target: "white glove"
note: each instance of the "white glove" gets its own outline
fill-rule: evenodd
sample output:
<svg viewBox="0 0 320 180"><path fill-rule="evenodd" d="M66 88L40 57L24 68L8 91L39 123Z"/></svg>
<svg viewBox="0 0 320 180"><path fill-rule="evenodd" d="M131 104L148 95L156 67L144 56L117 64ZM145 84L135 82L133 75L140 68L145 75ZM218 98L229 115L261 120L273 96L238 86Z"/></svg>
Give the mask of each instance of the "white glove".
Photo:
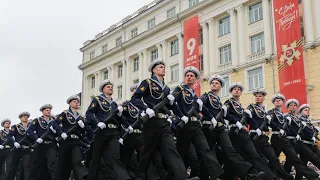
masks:
<svg viewBox="0 0 320 180"><path fill-rule="evenodd" d="M78 123L79 127L83 129L85 126L82 120L80 120L76 123Z"/></svg>
<svg viewBox="0 0 320 180"><path fill-rule="evenodd" d="M172 125L172 121L169 117L167 120L170 124L170 127Z"/></svg>
<svg viewBox="0 0 320 180"><path fill-rule="evenodd" d="M285 132L284 131L282 128L279 132L282 136L283 136Z"/></svg>
<svg viewBox="0 0 320 180"><path fill-rule="evenodd" d="M66 137L68 137L66 133L62 133L61 136L61 138L65 139L64 140L68 138Z"/></svg>
<svg viewBox="0 0 320 180"><path fill-rule="evenodd" d="M315 126L315 129L319 132L320 132L320 128L317 126Z"/></svg>
<svg viewBox="0 0 320 180"><path fill-rule="evenodd" d="M246 109L245 108L245 113L251 118L252 118L252 114L250 110Z"/></svg>
<svg viewBox="0 0 320 180"><path fill-rule="evenodd" d="M288 120L288 124L291 125L292 120L291 117L287 116L286 119Z"/></svg>
<svg viewBox="0 0 320 180"><path fill-rule="evenodd" d="M170 95L167 95L168 100L170 101L169 104L172 105L173 105L175 99L173 95L172 94L168 94Z"/></svg>
<svg viewBox="0 0 320 180"><path fill-rule="evenodd" d="M151 118L155 116L155 112L151 109L149 108L146 109L146 114L148 114L149 118Z"/></svg>
<svg viewBox="0 0 320 180"><path fill-rule="evenodd" d="M262 131L258 128L256 130L257 135L260 136L262 135Z"/></svg>
<svg viewBox="0 0 320 180"><path fill-rule="evenodd" d="M123 144L123 139L121 138L120 137L119 142L122 146Z"/></svg>
<svg viewBox="0 0 320 180"><path fill-rule="evenodd" d="M313 136L311 140L315 143L316 142L316 138L314 137Z"/></svg>
<svg viewBox="0 0 320 180"><path fill-rule="evenodd" d="M117 115L120 116L121 116L123 111L123 107L121 106L119 106L117 107L118 111Z"/></svg>
<svg viewBox="0 0 320 180"><path fill-rule="evenodd" d="M184 116L180 118L182 119L181 120L184 122L186 123L184 124L187 124L189 120L188 117Z"/></svg>
<svg viewBox="0 0 320 180"><path fill-rule="evenodd" d="M217 121L214 117L211 119L211 121L214 129L216 127L218 122Z"/></svg>
<svg viewBox="0 0 320 180"><path fill-rule="evenodd" d="M54 126L50 126L50 130L55 134L56 134L56 130L52 127Z"/></svg>
<svg viewBox="0 0 320 180"><path fill-rule="evenodd" d="M35 141L39 144L42 144L43 143L43 139L39 138Z"/></svg>
<svg viewBox="0 0 320 180"><path fill-rule="evenodd" d="M106 124L102 122L100 122L96 125L101 129L102 129L106 128Z"/></svg>
<svg viewBox="0 0 320 180"><path fill-rule="evenodd" d="M128 129L129 134L133 133L133 129L132 126L129 126Z"/></svg>
<svg viewBox="0 0 320 180"><path fill-rule="evenodd" d="M244 126L238 121L237 120L236 125L238 128L239 130Z"/></svg>
<svg viewBox="0 0 320 180"><path fill-rule="evenodd" d="M224 112L223 116L226 117L227 113L228 110L226 105L224 105L221 107L223 110L223 114Z"/></svg>
<svg viewBox="0 0 320 180"><path fill-rule="evenodd" d="M302 127L306 127L306 122L302 121L301 124L304 126Z"/></svg>
<svg viewBox="0 0 320 180"><path fill-rule="evenodd" d="M0 150L4 149L4 146L2 145L0 145Z"/></svg>
<svg viewBox="0 0 320 180"><path fill-rule="evenodd" d="M270 115L267 115L266 118L268 120L268 124L270 124L272 119Z"/></svg>
<svg viewBox="0 0 320 180"><path fill-rule="evenodd" d="M146 115L144 111L142 112L141 112L140 116L142 117Z"/></svg>
<svg viewBox="0 0 320 180"><path fill-rule="evenodd" d="M199 106L199 111L202 111L203 105L203 103L201 99L197 99L197 102Z"/></svg>
<svg viewBox="0 0 320 180"><path fill-rule="evenodd" d="M296 138L297 141L300 141L301 139L300 135L297 135Z"/></svg>
<svg viewBox="0 0 320 180"><path fill-rule="evenodd" d="M14 145L17 149L21 147L21 145L17 142L15 142Z"/></svg>

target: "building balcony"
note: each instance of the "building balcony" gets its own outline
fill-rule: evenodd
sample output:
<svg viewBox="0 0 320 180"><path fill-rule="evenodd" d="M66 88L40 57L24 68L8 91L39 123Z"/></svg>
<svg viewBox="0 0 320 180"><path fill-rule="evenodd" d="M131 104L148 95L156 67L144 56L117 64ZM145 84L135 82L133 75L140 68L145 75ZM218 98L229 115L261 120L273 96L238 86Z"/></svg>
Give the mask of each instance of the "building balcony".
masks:
<svg viewBox="0 0 320 180"><path fill-rule="evenodd" d="M265 52L264 51L260 51L262 52L255 53L248 56L248 62L252 62L253 61L259 60L265 57Z"/></svg>
<svg viewBox="0 0 320 180"><path fill-rule="evenodd" d="M232 62L226 62L228 63L220 64L218 66L219 71L224 70L232 66Z"/></svg>

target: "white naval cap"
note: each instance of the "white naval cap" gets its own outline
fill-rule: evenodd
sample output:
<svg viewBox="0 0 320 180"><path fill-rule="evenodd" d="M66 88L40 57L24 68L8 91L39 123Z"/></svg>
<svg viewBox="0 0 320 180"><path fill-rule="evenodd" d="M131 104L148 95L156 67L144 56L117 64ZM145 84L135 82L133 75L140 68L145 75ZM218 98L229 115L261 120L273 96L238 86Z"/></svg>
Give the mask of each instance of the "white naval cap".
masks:
<svg viewBox="0 0 320 180"><path fill-rule="evenodd" d="M46 104L42 106L41 105L40 111L43 111L45 109L50 109L51 110L53 106L50 104Z"/></svg>
<svg viewBox="0 0 320 180"><path fill-rule="evenodd" d="M184 75L185 77L187 73L190 72L194 73L197 79L201 78L200 77L200 72L196 67L192 66L189 66L185 68L184 71Z"/></svg>
<svg viewBox="0 0 320 180"><path fill-rule="evenodd" d="M8 118L5 119L1 121L1 126L3 127L5 122L9 122L11 125L11 120Z"/></svg>
<svg viewBox="0 0 320 180"><path fill-rule="evenodd" d="M18 117L21 118L22 116L26 116L30 117L30 113L28 112L23 112L21 113L20 113Z"/></svg>
<svg viewBox="0 0 320 180"><path fill-rule="evenodd" d="M79 102L80 102L80 97L77 95L74 95L70 96L67 100L66 102L68 105L71 101L76 100Z"/></svg>
<svg viewBox="0 0 320 180"><path fill-rule="evenodd" d="M301 113L301 112L303 109L308 108L310 109L310 105L308 104L303 104L299 107L298 112L300 115Z"/></svg>
<svg viewBox="0 0 320 180"><path fill-rule="evenodd" d="M165 65L165 64L162 58L157 58L159 59L155 59L154 62L153 60L149 66L148 71L152 73L152 71L157 65L161 64Z"/></svg>
<svg viewBox="0 0 320 180"><path fill-rule="evenodd" d="M103 88L107 85L113 85L111 86L115 85L109 80L106 80L102 81L99 87L99 91L102 92L103 92Z"/></svg>
<svg viewBox="0 0 320 180"><path fill-rule="evenodd" d="M298 105L299 107L299 103L297 99L291 99L287 100L287 101L285 105L286 108L288 109L288 108L291 103L295 103L297 107Z"/></svg>
<svg viewBox="0 0 320 180"><path fill-rule="evenodd" d="M135 83L137 84L132 84L134 85L130 86L130 92L132 92L136 89L138 88L139 84L140 83Z"/></svg>
<svg viewBox="0 0 320 180"><path fill-rule="evenodd" d="M239 87L241 90L242 92L244 89L243 85L239 82L233 82L229 87L229 93L231 93L234 88Z"/></svg>
<svg viewBox="0 0 320 180"><path fill-rule="evenodd" d="M223 86L224 88L225 82L225 81L222 76L215 74L210 77L208 82L209 82L210 85L214 79L215 80L216 80L220 82L222 88Z"/></svg>
<svg viewBox="0 0 320 180"><path fill-rule="evenodd" d="M258 94L262 94L264 96L268 95L266 94L268 93L264 90L260 89L261 90L257 89L253 91L253 95L256 96Z"/></svg>
<svg viewBox="0 0 320 180"><path fill-rule="evenodd" d="M271 100L273 104L275 100L278 99L282 99L282 101L285 101L285 96L279 93L278 93L274 95L273 95Z"/></svg>

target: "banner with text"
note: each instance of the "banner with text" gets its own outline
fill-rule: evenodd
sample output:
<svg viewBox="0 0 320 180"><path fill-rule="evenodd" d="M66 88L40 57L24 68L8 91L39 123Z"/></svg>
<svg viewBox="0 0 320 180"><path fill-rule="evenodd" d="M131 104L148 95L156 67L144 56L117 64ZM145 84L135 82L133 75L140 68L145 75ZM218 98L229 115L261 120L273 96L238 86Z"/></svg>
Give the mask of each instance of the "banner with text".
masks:
<svg viewBox="0 0 320 180"><path fill-rule="evenodd" d="M198 33L199 29L198 20L198 16L194 16L184 22L184 68L188 66L193 66L199 69L199 46ZM200 80L197 80L197 81L194 86L195 93L196 93L199 98L200 94ZM183 71L184 69L180 70Z"/></svg>
<svg viewBox="0 0 320 180"><path fill-rule="evenodd" d="M298 0L273 0L274 8L274 13L275 29L277 49L277 54L279 77L279 85L280 91L287 99L294 98L298 100L300 104L307 103L306 87L304 67L303 50L303 39L301 35L299 10L298 5Z"/></svg>

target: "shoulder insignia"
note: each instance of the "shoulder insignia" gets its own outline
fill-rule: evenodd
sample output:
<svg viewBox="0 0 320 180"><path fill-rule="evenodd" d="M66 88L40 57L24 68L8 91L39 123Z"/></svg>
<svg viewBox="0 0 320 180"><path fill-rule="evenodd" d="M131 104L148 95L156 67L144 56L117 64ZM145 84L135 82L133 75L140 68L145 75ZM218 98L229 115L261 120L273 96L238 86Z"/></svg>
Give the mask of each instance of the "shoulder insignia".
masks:
<svg viewBox="0 0 320 180"><path fill-rule="evenodd" d="M150 78L149 80L148 78L147 81L150 85L151 81Z"/></svg>
<svg viewBox="0 0 320 180"><path fill-rule="evenodd" d="M124 109L126 112L127 108L128 107L123 107L123 111Z"/></svg>
<svg viewBox="0 0 320 180"><path fill-rule="evenodd" d="M145 91L145 87L142 85L140 88L140 89L143 93Z"/></svg>
<svg viewBox="0 0 320 180"><path fill-rule="evenodd" d="M91 103L91 107L94 108L95 107L95 103Z"/></svg>
<svg viewBox="0 0 320 180"><path fill-rule="evenodd" d="M62 120L63 120L62 116L60 116L59 119Z"/></svg>
<svg viewBox="0 0 320 180"><path fill-rule="evenodd" d="M95 99L99 100L99 97L97 96L95 96Z"/></svg>

